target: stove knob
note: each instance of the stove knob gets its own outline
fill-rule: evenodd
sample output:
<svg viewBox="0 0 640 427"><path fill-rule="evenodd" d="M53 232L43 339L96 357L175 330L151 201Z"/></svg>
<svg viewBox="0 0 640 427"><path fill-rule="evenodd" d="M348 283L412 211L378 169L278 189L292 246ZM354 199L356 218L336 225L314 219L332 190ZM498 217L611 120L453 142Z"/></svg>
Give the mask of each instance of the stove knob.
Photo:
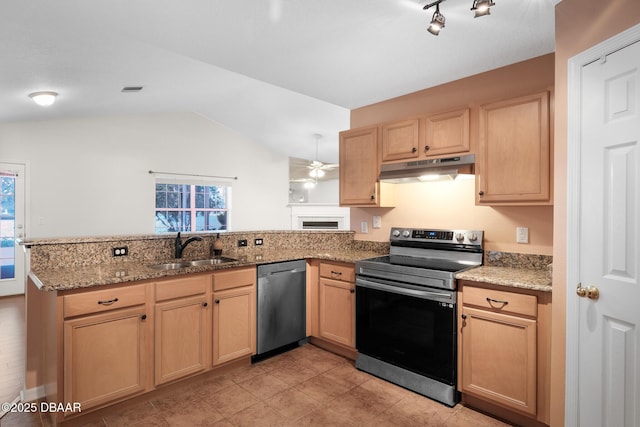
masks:
<svg viewBox="0 0 640 427"><path fill-rule="evenodd" d="M472 242L475 242L478 238L477 234L474 232L472 232L467 235L468 239Z"/></svg>
<svg viewBox="0 0 640 427"><path fill-rule="evenodd" d="M394 238L395 237L399 237L400 235L400 231L398 230L393 230L392 234Z"/></svg>
<svg viewBox="0 0 640 427"><path fill-rule="evenodd" d="M411 234L409 230L404 230L402 234L403 234L403 237L408 238L409 238Z"/></svg>
<svg viewBox="0 0 640 427"><path fill-rule="evenodd" d="M457 241L462 242L464 239L464 234L462 233L456 233L455 237Z"/></svg>

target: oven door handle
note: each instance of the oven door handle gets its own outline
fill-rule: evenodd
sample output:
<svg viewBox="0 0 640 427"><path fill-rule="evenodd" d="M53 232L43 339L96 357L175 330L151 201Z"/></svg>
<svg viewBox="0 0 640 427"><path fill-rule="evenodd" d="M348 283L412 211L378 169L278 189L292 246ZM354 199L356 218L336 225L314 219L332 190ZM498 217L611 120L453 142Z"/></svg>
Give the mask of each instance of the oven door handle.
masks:
<svg viewBox="0 0 640 427"><path fill-rule="evenodd" d="M358 277L356 281L356 286L358 286L407 296L411 296L425 299L442 298L451 299L451 293L433 292L435 291L409 289L397 286L393 286L367 280Z"/></svg>

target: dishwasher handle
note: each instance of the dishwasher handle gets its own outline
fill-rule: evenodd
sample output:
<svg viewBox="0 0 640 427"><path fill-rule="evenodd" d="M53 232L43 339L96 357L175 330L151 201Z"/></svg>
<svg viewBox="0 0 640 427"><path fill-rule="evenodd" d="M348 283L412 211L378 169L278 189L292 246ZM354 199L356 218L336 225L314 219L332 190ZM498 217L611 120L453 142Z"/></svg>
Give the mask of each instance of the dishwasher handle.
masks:
<svg viewBox="0 0 640 427"><path fill-rule="evenodd" d="M304 268L293 268L295 269L290 269L274 271L260 274L259 277L267 277L273 275L286 274L290 274L304 272L307 270Z"/></svg>

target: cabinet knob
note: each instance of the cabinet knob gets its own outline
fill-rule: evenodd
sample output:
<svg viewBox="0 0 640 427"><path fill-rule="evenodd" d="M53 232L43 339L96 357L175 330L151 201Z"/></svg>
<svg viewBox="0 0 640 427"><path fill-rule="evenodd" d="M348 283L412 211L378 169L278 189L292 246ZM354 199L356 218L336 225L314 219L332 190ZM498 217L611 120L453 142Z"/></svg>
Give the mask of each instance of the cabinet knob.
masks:
<svg viewBox="0 0 640 427"><path fill-rule="evenodd" d="M461 317L464 321L465 320L467 319L467 315L466 314L462 314Z"/></svg>
<svg viewBox="0 0 640 427"><path fill-rule="evenodd" d="M371 200L375 200L375 195L371 195Z"/></svg>
<svg viewBox="0 0 640 427"><path fill-rule="evenodd" d="M352 293L352 295L355 291L356 290L352 288L351 290L350 288L350 293Z"/></svg>
<svg viewBox="0 0 640 427"><path fill-rule="evenodd" d="M430 146L429 145L425 145L424 150L425 152L430 150Z"/></svg>
<svg viewBox="0 0 640 427"><path fill-rule="evenodd" d="M217 298L214 302L216 303L214 304L219 304L220 302L219 298L218 300Z"/></svg>
<svg viewBox="0 0 640 427"><path fill-rule="evenodd" d="M484 190L483 192L482 190L478 192L479 197L480 196L483 196L484 194Z"/></svg>
<svg viewBox="0 0 640 427"><path fill-rule="evenodd" d="M207 307L208 305L207 301L206 303L205 301L203 304L203 307Z"/></svg>
<svg viewBox="0 0 640 427"><path fill-rule="evenodd" d="M141 320L145 320L147 319L147 315L146 314L142 314L144 315L141 315Z"/></svg>
<svg viewBox="0 0 640 427"><path fill-rule="evenodd" d="M412 149L412 153L418 152L417 151L417 147L413 147Z"/></svg>

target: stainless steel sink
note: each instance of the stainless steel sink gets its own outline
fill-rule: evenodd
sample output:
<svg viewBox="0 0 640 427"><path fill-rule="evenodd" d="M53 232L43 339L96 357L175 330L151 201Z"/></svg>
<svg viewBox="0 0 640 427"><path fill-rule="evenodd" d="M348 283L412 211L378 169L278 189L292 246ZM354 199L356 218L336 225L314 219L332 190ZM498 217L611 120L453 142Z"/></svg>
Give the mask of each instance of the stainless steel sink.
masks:
<svg viewBox="0 0 640 427"><path fill-rule="evenodd" d="M226 257L220 256L222 257L217 257L209 259L198 260L192 261L190 262L191 266L215 265L230 263L238 261L237 260L233 258Z"/></svg>
<svg viewBox="0 0 640 427"><path fill-rule="evenodd" d="M161 270L173 270L177 269L186 268L192 266L190 262L176 262L174 263L163 263L159 264L149 265L150 268Z"/></svg>
<svg viewBox="0 0 640 427"><path fill-rule="evenodd" d="M197 260L192 261L174 262L164 263L149 265L149 267L154 269L161 270L173 270L197 266L213 265L217 265L231 263L238 261L234 258L224 257L214 257L216 258Z"/></svg>

